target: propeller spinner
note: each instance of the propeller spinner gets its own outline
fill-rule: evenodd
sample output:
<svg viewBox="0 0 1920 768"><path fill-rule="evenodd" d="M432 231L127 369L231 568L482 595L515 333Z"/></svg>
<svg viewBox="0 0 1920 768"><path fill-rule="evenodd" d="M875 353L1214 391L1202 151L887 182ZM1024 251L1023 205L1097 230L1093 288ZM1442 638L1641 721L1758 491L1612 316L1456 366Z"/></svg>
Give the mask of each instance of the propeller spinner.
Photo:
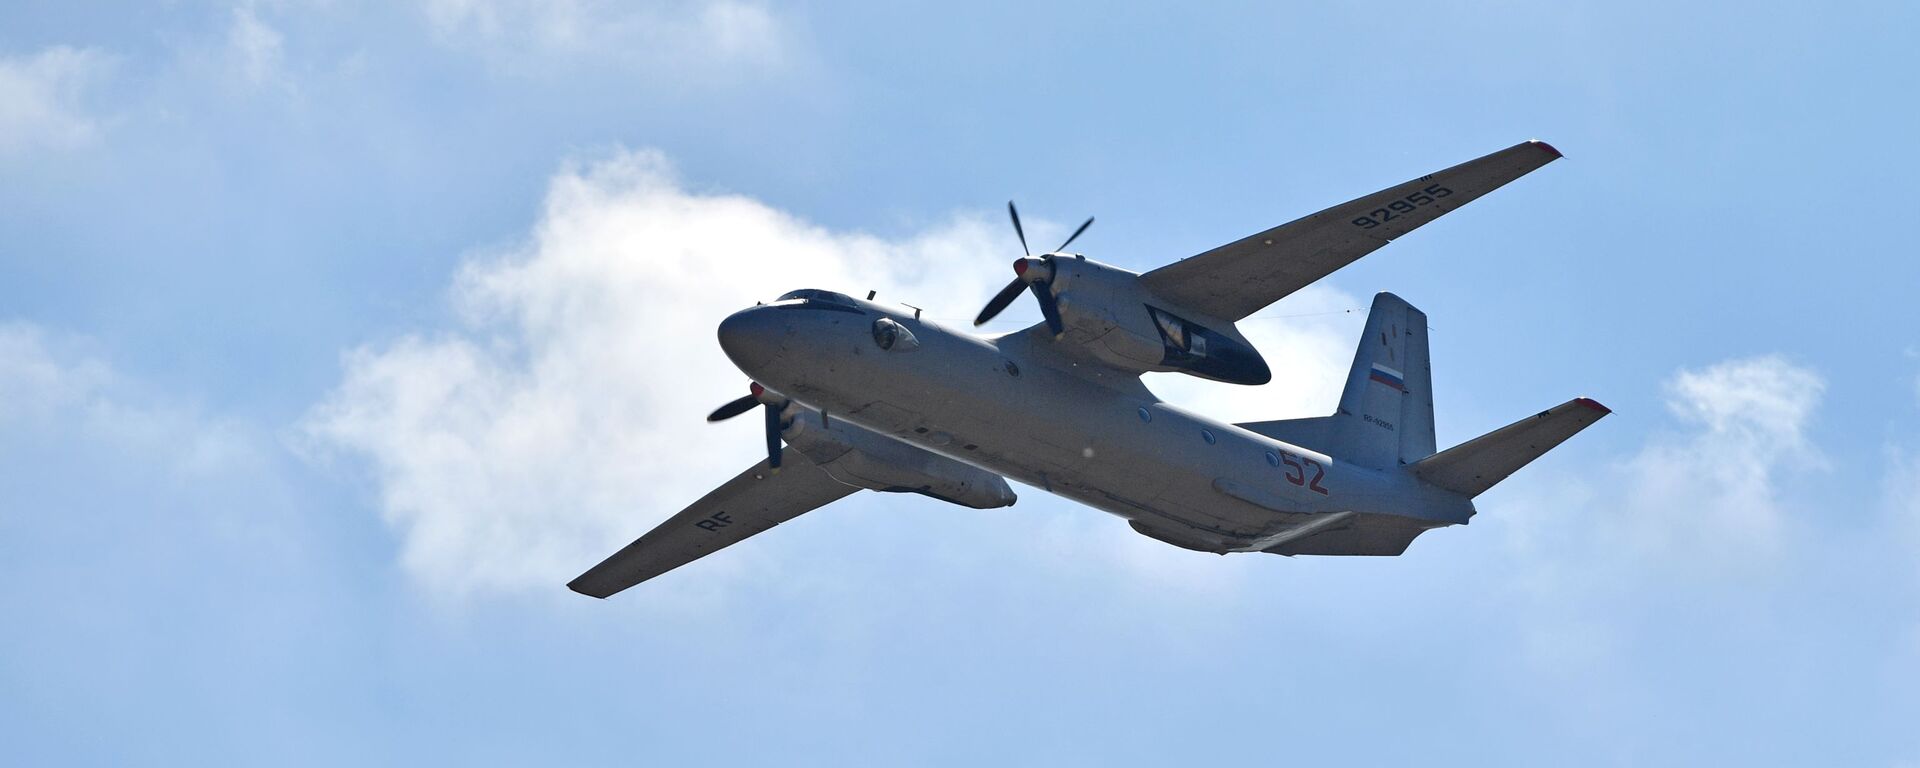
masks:
<svg viewBox="0 0 1920 768"><path fill-rule="evenodd" d="M1023 227L1014 203L1009 200L1008 211L1025 256L1013 263L1016 278L992 298L974 321L975 326L983 325L1009 306L1023 289L1032 293L1038 302L1049 331L1056 336L1063 332L1064 327L1052 287L1054 272L1053 258L1082 234L1095 221L1092 216L1081 225L1057 248L1036 258L1032 255L1025 239Z"/></svg>
<svg viewBox="0 0 1920 768"><path fill-rule="evenodd" d="M783 425L781 413L787 403L784 399L772 400L767 397L765 388L757 383L750 383L750 394L721 405L706 418L710 422L718 422L741 415L758 405L764 407L768 464L771 469L778 469L781 465L782 450L781 435Z"/></svg>

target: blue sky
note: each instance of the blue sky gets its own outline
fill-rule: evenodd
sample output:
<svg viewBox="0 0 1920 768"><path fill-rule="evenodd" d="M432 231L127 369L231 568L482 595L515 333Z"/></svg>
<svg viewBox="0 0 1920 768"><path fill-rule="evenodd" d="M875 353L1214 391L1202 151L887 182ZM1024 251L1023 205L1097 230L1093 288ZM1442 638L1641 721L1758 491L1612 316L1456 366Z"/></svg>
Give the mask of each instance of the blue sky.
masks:
<svg viewBox="0 0 1920 768"><path fill-rule="evenodd" d="M96 8L13 1L0 8L0 513L0 759L9 764L765 764L1139 764L1194 760L1473 764L1917 764L1920 756L1920 355L1911 250L1916 11L1908 5L1517 3L1248 6L807 3L258 2ZM1482 498L1474 525L1428 534L1401 559L1217 558L1137 537L1118 519L1024 488L1018 506L987 512L864 493L606 603L565 592L563 581L754 459L754 425L699 420L745 385L712 344L712 326L732 308L799 286L872 289L945 318L969 318L1001 282L1015 245L998 208L1017 198L1041 243L1098 214L1077 249L1141 270L1530 137L1550 141L1568 156L1268 310L1248 325L1280 380L1254 389L1151 378L1167 399L1231 419L1310 415L1330 409L1369 294L1393 289L1431 316L1441 443L1452 444L1578 394L1599 398L1617 413ZM992 327L1004 331L1036 319L1023 303Z"/></svg>

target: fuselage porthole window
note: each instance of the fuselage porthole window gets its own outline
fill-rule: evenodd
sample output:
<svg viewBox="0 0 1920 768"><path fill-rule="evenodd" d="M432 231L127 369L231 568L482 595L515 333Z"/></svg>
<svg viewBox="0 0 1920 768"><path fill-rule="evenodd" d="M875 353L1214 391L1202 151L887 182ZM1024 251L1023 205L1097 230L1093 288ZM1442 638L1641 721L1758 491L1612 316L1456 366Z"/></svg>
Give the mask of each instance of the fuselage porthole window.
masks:
<svg viewBox="0 0 1920 768"><path fill-rule="evenodd" d="M1205 443L1209 445L1214 445L1217 443L1217 439L1214 433L1208 429L1203 429L1201 432L1201 436Z"/></svg>
<svg viewBox="0 0 1920 768"><path fill-rule="evenodd" d="M1138 408L1137 415L1143 423L1150 423L1152 419L1151 410L1143 406Z"/></svg>
<svg viewBox="0 0 1920 768"><path fill-rule="evenodd" d="M1265 458L1269 465L1276 468L1280 466L1281 462L1279 457L1274 451L1267 451L1265 454Z"/></svg>

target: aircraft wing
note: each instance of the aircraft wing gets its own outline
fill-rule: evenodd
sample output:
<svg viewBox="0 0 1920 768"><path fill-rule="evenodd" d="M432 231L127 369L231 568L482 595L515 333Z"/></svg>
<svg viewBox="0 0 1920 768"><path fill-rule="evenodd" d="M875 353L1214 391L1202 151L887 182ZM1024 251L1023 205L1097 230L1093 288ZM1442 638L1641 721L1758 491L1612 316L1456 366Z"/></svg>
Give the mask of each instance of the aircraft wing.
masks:
<svg viewBox="0 0 1920 768"><path fill-rule="evenodd" d="M735 477L567 584L571 590L602 599L724 548L861 489L836 481L797 450L783 452L783 465L778 473L771 472L765 459Z"/></svg>
<svg viewBox="0 0 1920 768"><path fill-rule="evenodd" d="M1528 141L1465 163L1344 203L1144 274L1141 280L1153 293L1178 305L1234 321L1245 317L1431 221L1558 158L1562 155L1545 142Z"/></svg>

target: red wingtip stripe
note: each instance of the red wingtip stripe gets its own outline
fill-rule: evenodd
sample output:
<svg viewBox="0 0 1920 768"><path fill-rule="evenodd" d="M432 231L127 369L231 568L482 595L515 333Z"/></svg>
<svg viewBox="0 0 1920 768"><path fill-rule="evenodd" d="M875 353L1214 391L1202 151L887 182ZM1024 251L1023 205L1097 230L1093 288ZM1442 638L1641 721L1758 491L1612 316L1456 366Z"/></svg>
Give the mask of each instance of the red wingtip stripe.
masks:
<svg viewBox="0 0 1920 768"><path fill-rule="evenodd" d="M1549 143L1538 140L1531 140L1532 143L1543 149L1557 159L1565 156Z"/></svg>
<svg viewBox="0 0 1920 768"><path fill-rule="evenodd" d="M1582 397L1576 398L1574 402L1582 406L1599 412L1604 415L1611 413L1611 409L1594 400L1589 398Z"/></svg>

